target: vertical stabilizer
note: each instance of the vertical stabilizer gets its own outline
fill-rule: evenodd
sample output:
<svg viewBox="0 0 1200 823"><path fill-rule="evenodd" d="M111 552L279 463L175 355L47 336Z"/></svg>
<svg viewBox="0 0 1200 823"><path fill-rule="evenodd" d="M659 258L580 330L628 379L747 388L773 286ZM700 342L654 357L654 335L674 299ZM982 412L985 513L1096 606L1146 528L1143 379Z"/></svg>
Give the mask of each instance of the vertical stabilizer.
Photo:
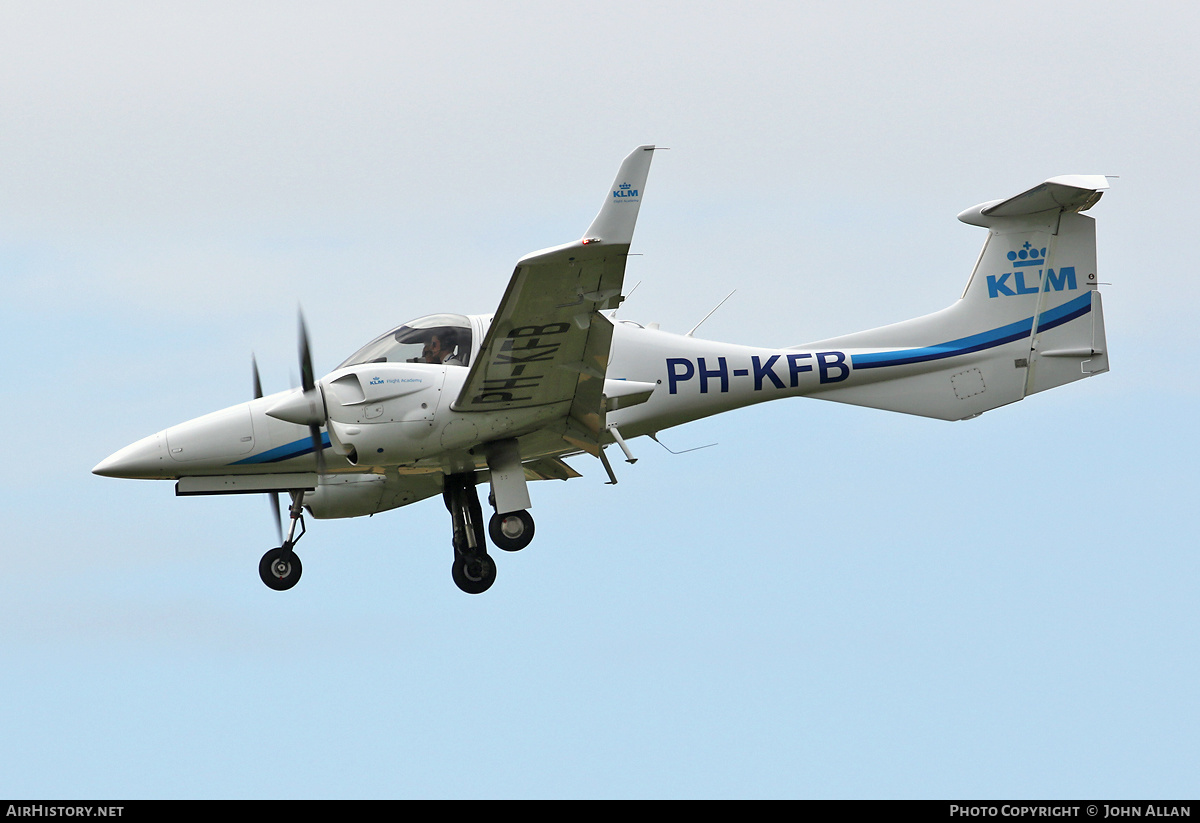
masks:
<svg viewBox="0 0 1200 823"><path fill-rule="evenodd" d="M1053 178L1009 199L987 202L961 213L960 221L988 228L988 237L960 301L939 312L892 325L809 344L802 348L842 349L849 358L853 370L844 384L811 395L825 399L945 419L963 419L1021 399L1025 396L1109 370L1097 276L1095 220L1079 213L1095 204L1108 184L1104 177L1075 175Z"/></svg>

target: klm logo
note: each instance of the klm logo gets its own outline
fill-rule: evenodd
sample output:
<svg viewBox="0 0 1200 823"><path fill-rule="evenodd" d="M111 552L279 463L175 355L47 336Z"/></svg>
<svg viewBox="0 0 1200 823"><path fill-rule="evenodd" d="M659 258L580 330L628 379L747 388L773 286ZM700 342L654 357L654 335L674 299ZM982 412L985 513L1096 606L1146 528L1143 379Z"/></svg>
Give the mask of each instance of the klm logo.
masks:
<svg viewBox="0 0 1200 823"><path fill-rule="evenodd" d="M380 377L376 376L370 380L370 385L378 385L384 382Z"/></svg>
<svg viewBox="0 0 1200 823"><path fill-rule="evenodd" d="M616 191L613 192L614 198L637 198L639 194L638 190L632 189L630 184L626 183L621 183Z"/></svg>
<svg viewBox="0 0 1200 823"><path fill-rule="evenodd" d="M1043 272L1046 279L1046 291L1077 290L1076 272L1073 266L1060 268L1057 272L1053 269L1045 267L1046 257L1046 248L1034 249L1027 240L1019 250L1008 252L1007 257L1015 270L998 275L987 275L987 281L989 298L1036 294L1040 291Z"/></svg>

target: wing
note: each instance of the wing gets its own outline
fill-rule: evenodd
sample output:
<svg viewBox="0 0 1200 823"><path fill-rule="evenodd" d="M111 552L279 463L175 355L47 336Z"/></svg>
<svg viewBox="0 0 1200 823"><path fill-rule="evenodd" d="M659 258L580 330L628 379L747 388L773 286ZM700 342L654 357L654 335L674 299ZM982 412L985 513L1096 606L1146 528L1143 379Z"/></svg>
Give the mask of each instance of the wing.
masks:
<svg viewBox="0 0 1200 823"><path fill-rule="evenodd" d="M612 337L612 323L599 312L619 306L627 257L655 146L640 146L625 158L599 213L580 240L527 255L519 261L462 390L452 407L458 412L503 411L560 405L562 415L595 435L603 425L602 393Z"/></svg>

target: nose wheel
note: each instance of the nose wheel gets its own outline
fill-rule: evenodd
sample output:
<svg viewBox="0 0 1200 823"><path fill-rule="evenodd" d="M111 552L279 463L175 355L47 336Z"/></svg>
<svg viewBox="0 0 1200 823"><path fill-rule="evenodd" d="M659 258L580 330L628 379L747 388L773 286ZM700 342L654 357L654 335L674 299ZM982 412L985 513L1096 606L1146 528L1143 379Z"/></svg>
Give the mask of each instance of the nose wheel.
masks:
<svg viewBox="0 0 1200 823"><path fill-rule="evenodd" d="M259 565L260 576L265 585L276 591L285 591L296 585L302 575L302 565L299 557L294 552L290 546L285 545L268 551L263 556Z"/></svg>
<svg viewBox="0 0 1200 823"><path fill-rule="evenodd" d="M259 565L260 577L265 585L276 591L286 591L295 586L302 574L302 565L299 557L294 551L295 544L306 531L303 520L302 507L304 492L292 492L293 502L289 510L290 522L286 538L279 547L268 550L261 559ZM299 524L299 534L295 533ZM275 506L277 511L278 505L276 501Z"/></svg>

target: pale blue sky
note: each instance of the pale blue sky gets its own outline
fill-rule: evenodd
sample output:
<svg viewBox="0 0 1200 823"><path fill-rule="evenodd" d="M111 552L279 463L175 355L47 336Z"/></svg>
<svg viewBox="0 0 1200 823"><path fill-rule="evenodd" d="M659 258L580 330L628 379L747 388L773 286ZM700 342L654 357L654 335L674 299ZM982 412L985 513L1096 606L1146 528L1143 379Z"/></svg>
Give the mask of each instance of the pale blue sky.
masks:
<svg viewBox="0 0 1200 823"><path fill-rule="evenodd" d="M0 564L0 797L1174 797L1195 795L1199 752L1195 388L1181 355L1197 346L1194 246L1199 13L1176 3L838 4L299 4L7 3L0 10L0 317L10 460L0 478L6 512ZM580 236L623 155L646 142L672 147L652 167L627 279L642 284L620 315L686 332L735 285L739 292L702 327L704 337L782 346L888 323L948 306L963 288L984 234L953 219L960 210L1065 173L1121 175L1095 210L1112 372L954 425L802 399L763 405L664 433L670 447L720 446L674 457L645 439L612 488L595 460L573 460L583 479L534 486L535 543L500 562L496 586L471 598L450 583L449 517L437 499L368 519L308 522L302 583L286 595L266 590L255 569L275 535L260 498L174 498L171 484L98 479L90 467L135 438L249 397L251 350L270 392L295 379L295 305L304 304L319 371L393 324L432 311L491 312L521 254Z"/></svg>

